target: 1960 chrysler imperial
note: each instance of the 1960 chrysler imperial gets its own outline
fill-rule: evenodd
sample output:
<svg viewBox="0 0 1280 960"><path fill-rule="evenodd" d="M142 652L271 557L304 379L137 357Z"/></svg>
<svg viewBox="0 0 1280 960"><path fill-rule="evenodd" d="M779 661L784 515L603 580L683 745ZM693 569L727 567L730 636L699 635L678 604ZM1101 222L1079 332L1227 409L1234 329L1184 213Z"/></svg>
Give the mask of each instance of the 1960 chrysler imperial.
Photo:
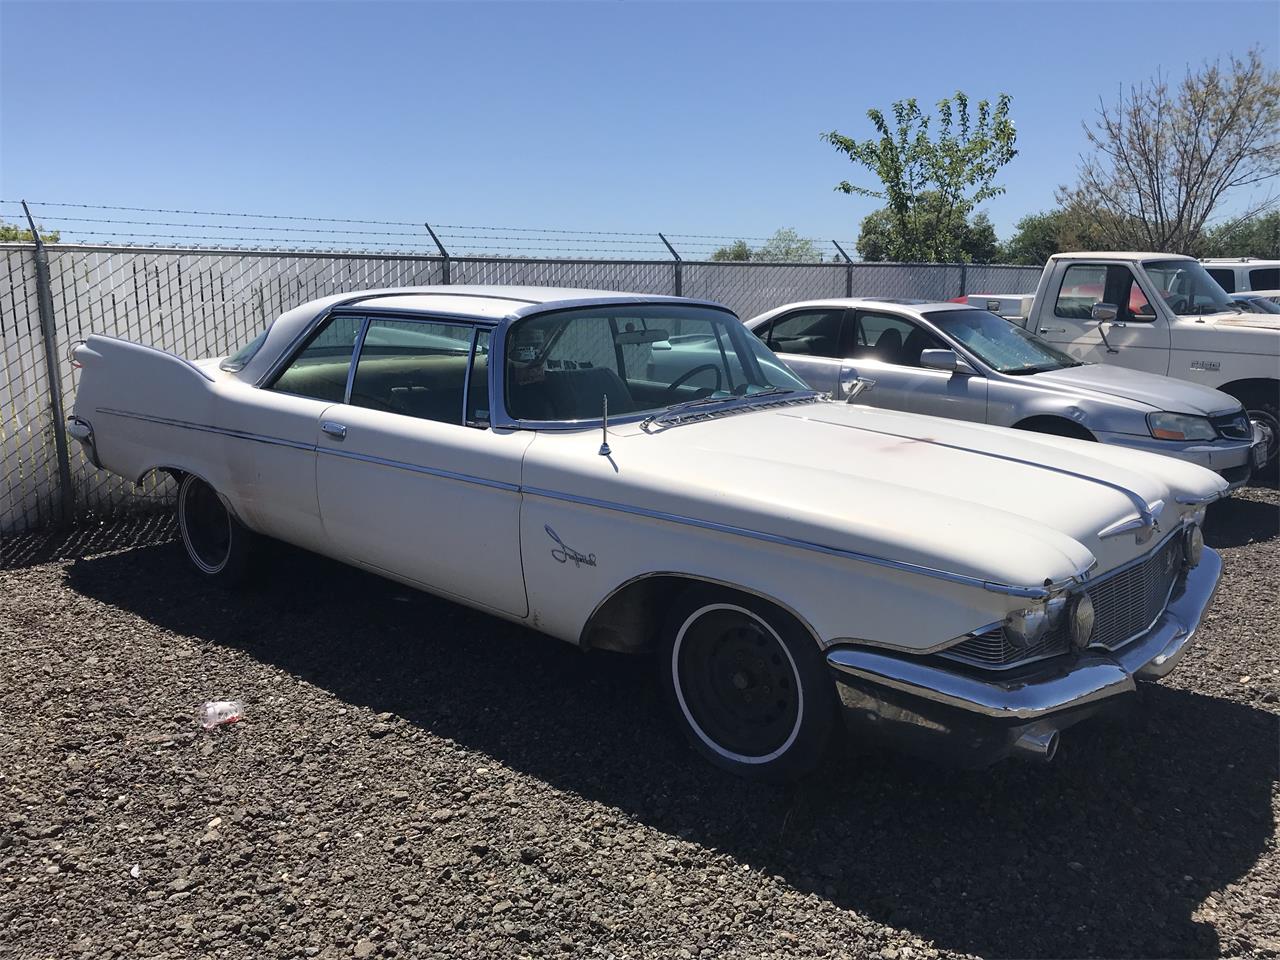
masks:
<svg viewBox="0 0 1280 960"><path fill-rule="evenodd" d="M233 357L193 362L126 341L93 336L74 351L82 370L70 429L97 465L134 480L160 469L179 479L179 530L193 565L212 579L230 580L245 568L256 536L277 538L502 616L586 648L656 649L660 682L694 746L715 763L741 774L789 778L815 766L840 718L900 735L913 748L938 745L981 764L1009 755L1051 759L1061 730L1175 667L1211 599L1222 566L1199 532L1206 505L1225 493L1227 481L1201 467L1140 451L834 402L807 388L723 306L684 299L534 288L440 287L373 291L328 297L288 311Z"/></svg>

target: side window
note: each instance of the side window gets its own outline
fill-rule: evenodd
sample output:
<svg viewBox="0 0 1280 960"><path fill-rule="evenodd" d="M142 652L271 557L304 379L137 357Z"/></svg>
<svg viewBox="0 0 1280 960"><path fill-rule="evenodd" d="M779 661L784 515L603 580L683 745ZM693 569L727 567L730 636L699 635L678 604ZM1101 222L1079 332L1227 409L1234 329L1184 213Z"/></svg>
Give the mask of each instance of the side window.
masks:
<svg viewBox="0 0 1280 960"><path fill-rule="evenodd" d="M355 342L364 318L347 315L333 315L319 328L269 388L275 391L337 403L343 402Z"/></svg>
<svg viewBox="0 0 1280 960"><path fill-rule="evenodd" d="M489 350L491 334L489 330L481 330L477 333L468 386L468 396L465 422L469 425L487 426L490 421L489 378Z"/></svg>
<svg viewBox="0 0 1280 960"><path fill-rule="evenodd" d="M473 328L469 326L430 322L375 319L371 321L364 339L352 382L349 404L422 419L458 424L463 423L463 391L468 369Z"/></svg>
<svg viewBox="0 0 1280 960"><path fill-rule="evenodd" d="M1155 319L1155 312L1129 268L1123 264L1077 264L1068 267L1064 274L1055 307L1055 315L1062 318L1091 321L1093 305L1100 302L1118 305L1120 319L1148 322Z"/></svg>
<svg viewBox="0 0 1280 960"><path fill-rule="evenodd" d="M1212 278L1222 287L1225 292L1230 293L1236 292L1235 278L1234 271L1230 269L1208 269L1207 271Z"/></svg>
<svg viewBox="0 0 1280 960"><path fill-rule="evenodd" d="M925 349L945 349L949 346L929 332L905 318L890 314L858 313L853 344L850 353L850 359L873 359L881 362L905 366L920 367L920 353Z"/></svg>
<svg viewBox="0 0 1280 960"><path fill-rule="evenodd" d="M841 323L844 311L840 309L799 311L774 320L765 338L766 344L777 353L835 358L839 357Z"/></svg>
<svg viewBox="0 0 1280 960"><path fill-rule="evenodd" d="M1249 271L1250 290L1273 290L1280 289L1280 268L1260 268Z"/></svg>
<svg viewBox="0 0 1280 960"><path fill-rule="evenodd" d="M1090 320L1092 308L1095 303L1102 302L1106 284L1107 268L1101 265L1078 264L1070 266L1065 270L1055 307L1055 315L1063 318L1085 320Z"/></svg>

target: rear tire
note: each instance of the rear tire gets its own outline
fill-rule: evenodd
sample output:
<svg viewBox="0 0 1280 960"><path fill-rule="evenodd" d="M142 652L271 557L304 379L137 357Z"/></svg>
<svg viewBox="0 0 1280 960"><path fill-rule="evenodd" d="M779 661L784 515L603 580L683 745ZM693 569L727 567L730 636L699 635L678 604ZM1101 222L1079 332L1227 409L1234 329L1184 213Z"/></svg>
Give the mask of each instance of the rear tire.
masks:
<svg viewBox="0 0 1280 960"><path fill-rule="evenodd" d="M211 486L196 476L188 474L180 482L177 499L177 516L180 533L188 558L198 573L222 585L233 586L243 581L248 573L254 551L256 536L236 520Z"/></svg>
<svg viewBox="0 0 1280 960"><path fill-rule="evenodd" d="M837 706L835 687L813 636L791 616L763 600L722 588L696 586L675 602L658 647L659 682L664 695L693 748L714 764L744 778L780 781L794 780L810 772L823 760L836 726Z"/></svg>

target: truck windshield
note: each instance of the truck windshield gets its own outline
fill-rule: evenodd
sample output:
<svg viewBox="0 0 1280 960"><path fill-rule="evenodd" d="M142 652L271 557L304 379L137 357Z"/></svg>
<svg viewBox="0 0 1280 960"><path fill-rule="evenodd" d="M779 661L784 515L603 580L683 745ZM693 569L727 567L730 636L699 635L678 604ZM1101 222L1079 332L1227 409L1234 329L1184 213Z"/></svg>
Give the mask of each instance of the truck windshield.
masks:
<svg viewBox="0 0 1280 960"><path fill-rule="evenodd" d="M619 303L538 314L511 323L505 339L504 381L507 412L515 419L544 422L599 420L606 397L610 417L653 413L678 403L709 398L748 398L757 394L775 399L780 392L809 392L807 387L730 312L698 305Z"/></svg>
<svg viewBox="0 0 1280 960"><path fill-rule="evenodd" d="M1240 311L1221 287L1207 272L1199 262L1190 260L1144 261L1143 268L1168 307L1179 316L1196 316L1213 313Z"/></svg>
<svg viewBox="0 0 1280 960"><path fill-rule="evenodd" d="M988 311L977 309L960 309L927 314L928 319L998 372L1016 375L1050 371L1082 365L1080 362L1020 327Z"/></svg>

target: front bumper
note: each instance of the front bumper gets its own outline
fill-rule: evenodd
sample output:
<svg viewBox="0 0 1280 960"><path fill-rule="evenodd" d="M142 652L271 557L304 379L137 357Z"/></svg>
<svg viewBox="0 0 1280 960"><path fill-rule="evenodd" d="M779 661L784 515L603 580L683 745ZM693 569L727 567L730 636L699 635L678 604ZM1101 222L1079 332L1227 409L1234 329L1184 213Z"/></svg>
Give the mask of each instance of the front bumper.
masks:
<svg viewBox="0 0 1280 960"><path fill-rule="evenodd" d="M1265 445L1256 427L1250 440L1170 441L1127 434L1099 432L1095 435L1100 442L1117 445L1173 457L1210 469L1228 481L1230 491L1246 485L1257 464L1255 452L1261 444Z"/></svg>
<svg viewBox="0 0 1280 960"><path fill-rule="evenodd" d="M1013 753L1027 736L1046 736L1063 730L1102 710L1119 706L1116 700L1135 690L1137 681L1159 679L1173 670L1191 642L1216 591L1223 565L1215 551L1205 548L1200 563L1190 571L1152 630L1116 651L1093 649L1035 664L1015 676L982 674L921 657L861 647L835 647L826 658L851 725L869 726L919 752L936 752L980 766Z"/></svg>

